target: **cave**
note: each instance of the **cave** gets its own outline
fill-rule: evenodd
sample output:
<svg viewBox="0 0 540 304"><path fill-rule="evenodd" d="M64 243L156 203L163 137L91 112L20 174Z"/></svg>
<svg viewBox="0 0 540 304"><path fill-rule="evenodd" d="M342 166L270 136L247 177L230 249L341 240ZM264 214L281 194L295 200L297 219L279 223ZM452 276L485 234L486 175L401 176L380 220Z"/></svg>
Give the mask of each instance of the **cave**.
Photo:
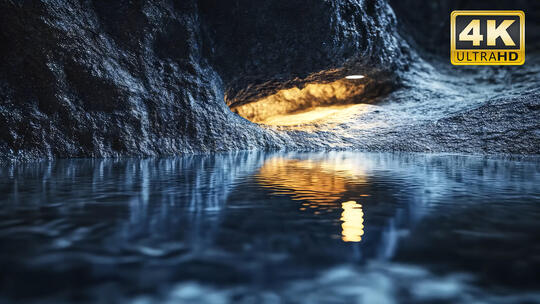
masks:
<svg viewBox="0 0 540 304"><path fill-rule="evenodd" d="M537 51L535 24L526 33L528 44L528 64L521 69L475 70L449 68L444 55L449 48L445 17L453 6L447 1L422 10L413 2L373 0L359 1L315 1L308 6L302 1L237 1L233 3L211 0L158 3L150 1L138 4L125 1L110 3L96 0L85 3L75 2L66 6L58 3L2 2L2 26L5 30L0 36L0 52L4 58L0 82L4 102L0 108L0 128L10 131L0 134L0 153L12 161L61 157L165 156L187 153L258 149L349 149L426 152L531 153L537 151L538 137L527 121L536 117ZM411 13L410 6L422 13L425 26L418 27L419 17ZM518 87L525 97L517 98L515 94L501 95ZM466 8L477 9L482 3L463 3ZM531 9L527 20L534 20L537 10ZM476 132L474 128L486 128L496 133ZM500 118L492 119L491 111L499 111ZM354 75L365 76L360 79L347 79ZM511 79L519 80L517 87L511 84Z"/></svg>
<svg viewBox="0 0 540 304"><path fill-rule="evenodd" d="M540 1L520 0L109 0L0 0L0 303L237 303L540 303L540 105ZM457 37L462 50L480 40L475 32L498 33L505 48L484 51L517 52L520 62L471 62L454 55ZM504 31L521 47L505 46ZM496 23L508 17L515 23L495 28ZM470 18L471 36L465 29Z"/></svg>

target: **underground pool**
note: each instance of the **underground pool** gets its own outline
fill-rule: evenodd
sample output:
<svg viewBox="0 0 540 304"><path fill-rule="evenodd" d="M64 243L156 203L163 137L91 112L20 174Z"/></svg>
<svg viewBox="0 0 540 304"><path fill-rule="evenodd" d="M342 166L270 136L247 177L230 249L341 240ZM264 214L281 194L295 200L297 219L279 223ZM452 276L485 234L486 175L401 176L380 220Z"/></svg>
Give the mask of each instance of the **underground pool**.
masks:
<svg viewBox="0 0 540 304"><path fill-rule="evenodd" d="M398 302L447 303L533 303L539 301L537 271L540 266L540 221L540 161L533 157L514 158L436 154L333 152L237 152L224 154L198 155L160 159L78 159L9 164L0 167L0 264L2 283L0 302L14 301L59 303L65 301L155 303L392 303Z"/></svg>

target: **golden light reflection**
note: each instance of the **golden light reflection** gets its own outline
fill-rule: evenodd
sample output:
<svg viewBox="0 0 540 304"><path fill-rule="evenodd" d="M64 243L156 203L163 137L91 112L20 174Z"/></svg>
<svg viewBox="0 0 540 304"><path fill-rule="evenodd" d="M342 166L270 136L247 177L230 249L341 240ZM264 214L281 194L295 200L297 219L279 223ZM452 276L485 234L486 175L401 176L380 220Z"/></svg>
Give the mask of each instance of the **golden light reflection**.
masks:
<svg viewBox="0 0 540 304"><path fill-rule="evenodd" d="M359 242L364 233L362 205L353 201L339 202L344 200L347 192L353 184L366 184L365 173L358 166L346 159L335 158L322 160L312 159L293 159L281 157L275 157L266 161L260 169L256 177L259 184L272 190L273 194L281 194L288 195L294 200L303 201L299 210L318 214L341 210L342 232L342 240L346 242ZM370 195L362 194L358 196L366 197Z"/></svg>
<svg viewBox="0 0 540 304"><path fill-rule="evenodd" d="M296 87L279 91L275 94L247 104L231 108L232 111L253 122L267 125L280 126L287 126L324 121L329 117L343 113L361 99L364 92L364 84L353 81L341 79L330 83L312 83L308 84L301 89Z"/></svg>
<svg viewBox="0 0 540 304"><path fill-rule="evenodd" d="M293 200L303 200L307 202L305 207L310 207L323 209L330 208L339 208L335 202L341 199L347 190L347 184L353 183L365 183L364 173L348 161L339 159L329 160L297 159L292 159L277 157L266 161L257 174L257 180L263 186L272 188L275 194L286 194L291 195Z"/></svg>
<svg viewBox="0 0 540 304"><path fill-rule="evenodd" d="M342 203L343 212L340 219L343 223L342 224L342 240L346 242L360 242L364 233L363 217L364 215L361 204L359 204L354 201L349 201Z"/></svg>

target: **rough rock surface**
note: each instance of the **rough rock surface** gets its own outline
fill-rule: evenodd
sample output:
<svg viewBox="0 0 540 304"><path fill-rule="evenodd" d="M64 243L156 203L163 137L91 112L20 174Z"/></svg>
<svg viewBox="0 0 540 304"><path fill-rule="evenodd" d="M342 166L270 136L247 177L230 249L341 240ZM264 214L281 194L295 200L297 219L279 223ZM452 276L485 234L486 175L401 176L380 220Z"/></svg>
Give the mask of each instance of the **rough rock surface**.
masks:
<svg viewBox="0 0 540 304"><path fill-rule="evenodd" d="M302 130L285 130L293 137L292 141L300 143L298 148L308 150L314 147L321 149L356 149L374 151L436 152L494 154L540 154L540 90L537 86L540 82L540 65L537 58L531 58L531 64L527 69L511 68L492 68L464 70L454 73L424 62L419 66L414 64L410 72L404 74L403 88L394 92L375 105L367 105L349 116L338 121L317 125L316 131L310 132Z"/></svg>
<svg viewBox="0 0 540 304"><path fill-rule="evenodd" d="M538 154L540 150L540 89L523 92L521 96L498 98L492 99L471 110L457 113L442 119L417 126L413 131L418 131L418 134L436 143L436 149L440 151L462 152L461 151L476 153L481 152L488 153L492 151L507 153Z"/></svg>
<svg viewBox="0 0 540 304"><path fill-rule="evenodd" d="M0 134L0 154L3 160L60 157L101 157L171 155L187 153L247 149L331 149L354 148L374 150L453 151L488 153L539 153L538 108L538 92L531 91L520 97L522 91L539 86L537 60L521 69L448 70L447 57L426 62L411 46L418 34L402 25L387 2L382 0L284 1L220 1L216 0L154 1L22 1L0 0ZM384 97L376 109L332 127L312 125L310 131L262 127L252 123L231 112L227 105L247 103L281 89L313 83L334 81L350 73L366 74L366 94ZM513 88L513 93L487 103L483 102L503 93L507 88ZM381 128L365 128L366 121L384 124ZM420 119L410 119L420 112L427 113ZM496 119L505 119L506 130ZM460 134L454 130L465 125ZM411 113L402 117L396 113Z"/></svg>
<svg viewBox="0 0 540 304"><path fill-rule="evenodd" d="M386 1L368 0L308 1L303 0L281 1L263 1L243 0L233 2L214 0L204 0L199 3L200 14L204 37L206 56L224 80L228 105L249 102L275 92L280 89L301 86L307 82L329 82L342 78L348 74L364 74L372 80L372 91L391 86L398 76L397 72L406 69L409 49L407 45L397 33L396 17Z"/></svg>
<svg viewBox="0 0 540 304"><path fill-rule="evenodd" d="M0 110L0 155L16 158L64 157L103 157L127 155L162 155L203 151L276 147L277 136L261 129L232 114L223 101L223 85L221 79L202 55L199 20L196 3L182 0L174 3L127 1L33 1L0 1L2 29L0 45L2 57L0 83L2 91Z"/></svg>

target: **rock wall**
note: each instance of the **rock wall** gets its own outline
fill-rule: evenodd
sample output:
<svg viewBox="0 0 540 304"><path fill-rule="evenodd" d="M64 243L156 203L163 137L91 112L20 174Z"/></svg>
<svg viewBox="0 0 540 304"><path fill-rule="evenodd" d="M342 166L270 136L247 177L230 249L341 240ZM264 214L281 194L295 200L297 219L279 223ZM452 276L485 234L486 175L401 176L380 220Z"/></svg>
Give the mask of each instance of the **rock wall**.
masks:
<svg viewBox="0 0 540 304"><path fill-rule="evenodd" d="M252 101L271 94L281 89L285 89L311 82L331 82L350 74L363 74L376 82L371 85L373 89L392 86L400 70L406 67L408 47L396 33L396 18L391 8L385 1L369 0L322 1L318 0L264 1L243 0L234 2L214 0L205 0L200 3L199 8L203 26L207 56L226 84L227 103L236 105Z"/></svg>
<svg viewBox="0 0 540 304"><path fill-rule="evenodd" d="M230 112L225 102L225 91L232 100L248 101L252 97L271 93L279 88L311 81L331 81L345 73L347 69L361 68L364 73L380 73L387 86L393 82L394 70L401 66L400 40L394 36L395 18L387 3L380 1L197 1L188 0L176 1L19 1L1 0L0 5L1 32L0 37L0 154L5 158L84 157L107 157L137 155L166 155L197 152L260 148L279 148L288 145L288 136L260 128Z"/></svg>
<svg viewBox="0 0 540 304"><path fill-rule="evenodd" d="M407 144L379 146L380 138L369 142L371 136L356 137L343 131L349 126L342 126L340 134L316 130L310 133L263 127L252 123L231 112L228 106L238 106L275 93L279 90L304 86L310 83L331 83L349 74L362 74L367 76L363 83L366 96L384 96L395 90L410 92L411 101L435 99L440 101L450 96L439 93L441 88L434 87L427 96L416 93L426 79L437 78L444 91L445 81L432 66L441 63L427 63L411 48L419 34L436 29L424 27L418 31L411 29L415 14L423 9L392 1L397 8L398 16L385 0L256 0L221 1L217 0L139 1L74 0L24 1L0 0L0 155L2 160L77 157L151 156L249 149L316 148L352 148L432 151L441 145L427 143L422 150ZM413 137L412 127L389 131L401 138ZM437 6L425 6L423 12L447 13ZM527 69L529 86L538 84L539 80ZM475 86L474 75L458 86ZM537 109L532 112L523 119L537 116ZM538 137L539 132L531 129L528 134ZM524 153L535 152L535 147L528 147ZM494 150L487 153L522 151ZM397 99L390 97L385 101L390 104ZM388 120L386 116L378 116L379 121ZM454 79L463 78L452 71Z"/></svg>
<svg viewBox="0 0 540 304"><path fill-rule="evenodd" d="M159 155L256 147L272 145L271 135L229 113L223 101L223 85L219 76L202 56L196 3L182 2L174 3L127 1L1 1L0 6L2 28L0 53L2 54L0 83L2 87L0 113L0 153L9 157L23 158L60 157L95 157L129 155Z"/></svg>

